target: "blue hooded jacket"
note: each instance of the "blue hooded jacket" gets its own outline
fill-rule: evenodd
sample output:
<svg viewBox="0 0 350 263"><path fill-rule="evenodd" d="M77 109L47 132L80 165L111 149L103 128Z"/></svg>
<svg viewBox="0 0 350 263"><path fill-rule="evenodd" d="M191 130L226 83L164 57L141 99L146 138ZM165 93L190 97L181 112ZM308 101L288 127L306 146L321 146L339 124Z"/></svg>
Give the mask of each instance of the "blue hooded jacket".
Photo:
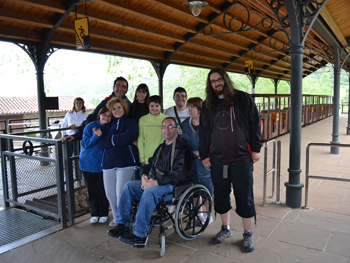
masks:
<svg viewBox="0 0 350 263"><path fill-rule="evenodd" d="M101 127L102 134L99 139L97 143L99 148L104 149L103 159L102 163L102 167L104 170L108 170L116 168L137 167L139 166L139 156L137 147L132 143L138 139L139 129L137 123L135 119L128 118L124 115L118 119L113 119L110 123L106 124Z"/></svg>
<svg viewBox="0 0 350 263"><path fill-rule="evenodd" d="M95 173L102 172L102 165L103 149L100 149L97 145L97 141L100 137L93 133L92 129L96 127L100 128L102 126L98 119L88 124L84 129L83 134L83 138L81 142L82 148L80 154L79 161L80 169L91 173Z"/></svg>
<svg viewBox="0 0 350 263"><path fill-rule="evenodd" d="M195 141L192 135L191 124L191 118L189 117L182 122L183 133L181 136L186 142L190 148L192 153L199 150L199 131L198 129L195 133ZM211 170L203 165L201 160L197 158L193 161L193 177L197 178L198 179L210 178L211 176Z"/></svg>

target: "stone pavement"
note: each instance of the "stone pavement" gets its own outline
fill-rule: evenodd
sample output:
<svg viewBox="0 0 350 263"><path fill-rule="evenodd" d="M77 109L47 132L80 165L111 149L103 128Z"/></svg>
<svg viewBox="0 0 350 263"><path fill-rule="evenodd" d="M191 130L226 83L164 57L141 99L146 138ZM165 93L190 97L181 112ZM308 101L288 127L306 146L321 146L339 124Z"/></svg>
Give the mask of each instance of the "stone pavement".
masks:
<svg viewBox="0 0 350 263"><path fill-rule="evenodd" d="M164 258L159 256L158 237L158 227L154 229L146 247L142 249L131 248L105 234L109 228L107 224L89 225L89 215L78 218L75 225L69 227L4 253L0 254L0 263L41 262L94 262L98 263L121 262L201 262L251 262L256 263L299 262L350 263L350 182L344 182L314 179L310 180L309 193L309 203L310 209L290 209L283 204L277 205L272 203L273 199L267 198L268 207L261 207L262 197L264 148L262 148L261 160L255 165L254 181L255 198L257 213L257 227L253 226L253 232L255 236L256 250L251 253L243 253L242 248L242 224L240 218L234 213L234 207L231 213L231 226L234 234L222 244L216 245L211 242L213 236L219 231L221 224L218 217L199 238L191 241L186 241L174 234L173 230L167 230L167 246ZM340 148L340 155L330 155L330 148L323 147L312 147L310 151L310 174L350 179L350 148ZM305 182L305 153L306 145L311 142L330 143L332 130L332 117L302 128L301 182ZM281 199L285 202L285 191L284 182L288 181L289 151L289 134L277 138L282 143L281 174ZM339 141L343 144L350 144L350 136L346 136L347 116L340 115L340 132ZM271 196L271 174L268 178L267 196ZM271 152L272 146L269 145L268 169L271 169ZM303 188L303 205L305 193Z"/></svg>

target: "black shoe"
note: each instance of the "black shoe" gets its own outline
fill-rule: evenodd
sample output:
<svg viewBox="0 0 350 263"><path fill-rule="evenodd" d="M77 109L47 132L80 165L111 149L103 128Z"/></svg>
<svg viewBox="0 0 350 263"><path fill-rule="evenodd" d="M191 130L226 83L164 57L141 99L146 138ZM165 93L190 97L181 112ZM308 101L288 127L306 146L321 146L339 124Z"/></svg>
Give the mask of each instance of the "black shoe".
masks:
<svg viewBox="0 0 350 263"><path fill-rule="evenodd" d="M112 229L107 231L107 235L112 236L110 237L118 238L124 233L129 231L129 228L124 225L125 224L118 223L120 224L117 224L115 228Z"/></svg>
<svg viewBox="0 0 350 263"><path fill-rule="evenodd" d="M119 236L119 241L120 241L125 244L132 246L132 247L143 248L145 247L148 239L148 237L139 237L135 235L132 233L128 234L130 235L124 235L120 237Z"/></svg>

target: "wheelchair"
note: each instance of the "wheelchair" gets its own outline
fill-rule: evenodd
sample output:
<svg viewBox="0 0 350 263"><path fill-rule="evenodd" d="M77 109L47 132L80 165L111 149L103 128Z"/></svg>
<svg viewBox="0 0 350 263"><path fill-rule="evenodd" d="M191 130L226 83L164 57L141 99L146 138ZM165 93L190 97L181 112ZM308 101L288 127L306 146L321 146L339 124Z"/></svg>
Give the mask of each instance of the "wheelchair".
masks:
<svg viewBox="0 0 350 263"><path fill-rule="evenodd" d="M202 234L209 224L212 210L212 198L209 191L205 186L198 184L193 185L192 180L187 180L174 186L173 192L163 195L161 200L156 209L156 215L152 217L149 230L147 234L147 240L145 245L137 246L136 247L141 248L146 245L154 226L159 226L159 236L160 256L165 256L166 238L166 230L173 228L175 229L175 234L178 234L183 240L193 240ZM131 215L131 223L130 228L133 232L135 222L138 204L138 203L133 207L133 211ZM204 223L199 216L199 212L207 217ZM172 195L172 199L168 201L165 201L165 197ZM172 225L165 226L170 220Z"/></svg>

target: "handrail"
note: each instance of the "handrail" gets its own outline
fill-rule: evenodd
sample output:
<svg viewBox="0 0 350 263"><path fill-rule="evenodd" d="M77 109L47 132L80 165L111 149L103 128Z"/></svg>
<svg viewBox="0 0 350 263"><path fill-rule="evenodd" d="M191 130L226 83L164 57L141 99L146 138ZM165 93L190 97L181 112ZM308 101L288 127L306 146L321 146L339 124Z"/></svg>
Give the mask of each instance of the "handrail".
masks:
<svg viewBox="0 0 350 263"><path fill-rule="evenodd" d="M313 175L309 175L309 169L310 157L309 155L311 146L320 146L339 147L350 147L350 144L340 144L322 143L309 143L306 148L306 166L305 191L305 206L304 206L301 208L307 209L311 208L308 205L308 194L309 182L309 178L320 179L324 180L328 180L343 181L350 182L350 179L342 178L330 177L326 177Z"/></svg>

